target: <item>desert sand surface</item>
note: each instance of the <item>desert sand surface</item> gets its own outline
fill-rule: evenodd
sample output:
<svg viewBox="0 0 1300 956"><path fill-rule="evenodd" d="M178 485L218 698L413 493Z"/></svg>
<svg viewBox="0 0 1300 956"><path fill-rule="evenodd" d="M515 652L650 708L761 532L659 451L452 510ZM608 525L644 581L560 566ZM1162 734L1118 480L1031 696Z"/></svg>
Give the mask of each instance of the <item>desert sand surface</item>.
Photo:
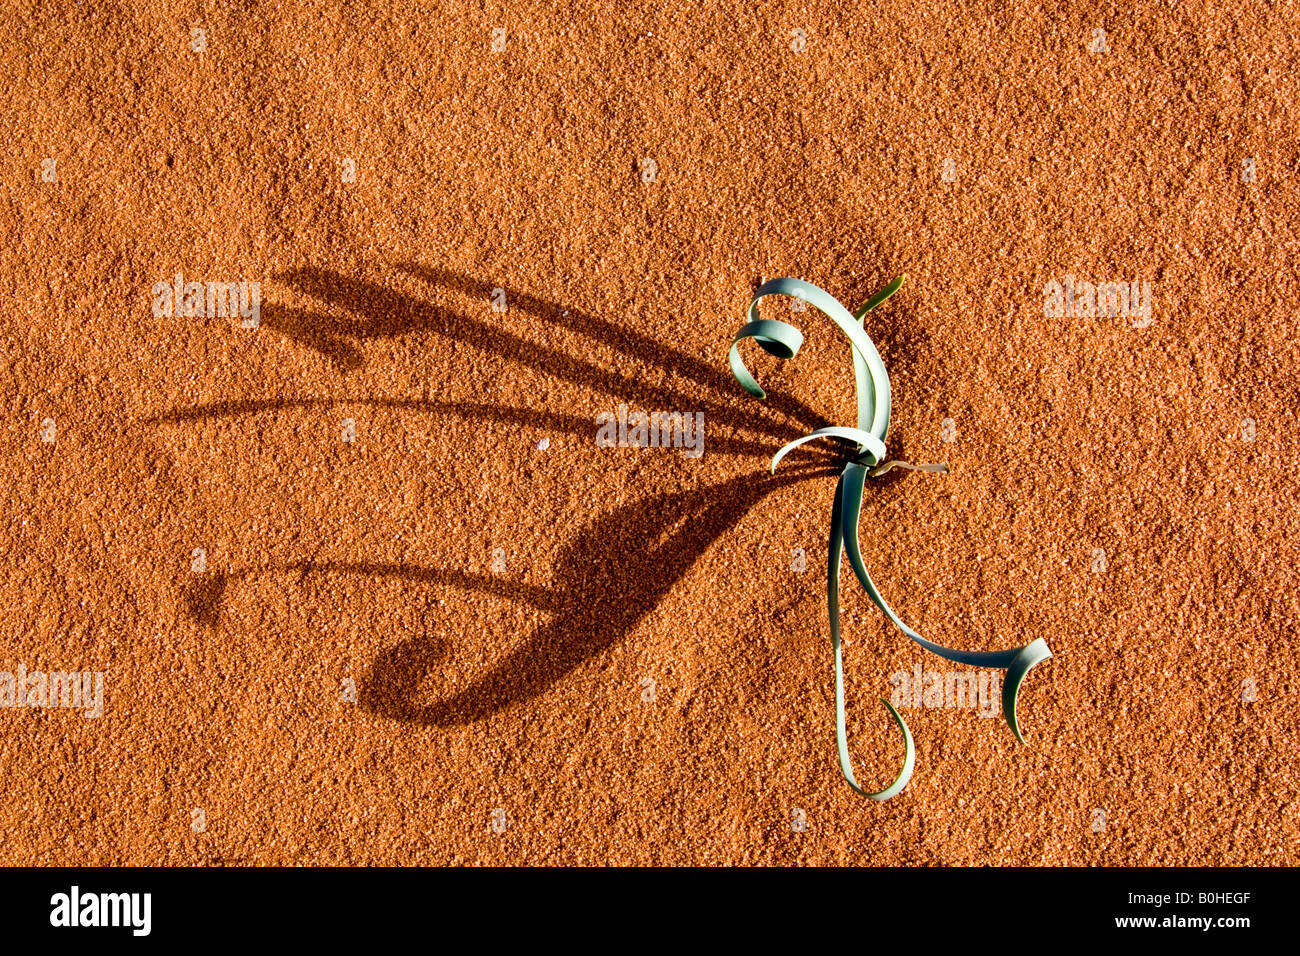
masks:
<svg viewBox="0 0 1300 956"><path fill-rule="evenodd" d="M1297 864L1298 476L1286 457L1299 423L1296 3L599 3L11 3L2 22L3 514L0 530L0 671L100 673L103 709L21 705L0 709L0 833L6 864L1233 864ZM853 794L837 768L825 569L837 445L821 442L768 473L776 448L819 425L853 425L853 377L846 340L823 315L768 298L762 315L798 324L807 342L788 363L745 348L768 402L748 397L728 373L726 352L761 279L806 278L854 308L900 272L908 283L865 323L893 379L889 457L949 464L949 475L897 471L869 485L860 529L871 574L902 619L939 644L994 651L1045 638L1055 656L1032 671L1019 696L1026 745L972 706L904 708L916 745L916 775L898 798L876 803ZM954 669L895 631L849 574L841 590L851 750L864 787L892 781L904 744L883 706L895 674ZM597 447L597 415L633 409L704 414L704 449ZM185 283L258 283L259 319L160 310L155 289ZM1048 286L1149 282L1149 314L1052 314Z"/></svg>

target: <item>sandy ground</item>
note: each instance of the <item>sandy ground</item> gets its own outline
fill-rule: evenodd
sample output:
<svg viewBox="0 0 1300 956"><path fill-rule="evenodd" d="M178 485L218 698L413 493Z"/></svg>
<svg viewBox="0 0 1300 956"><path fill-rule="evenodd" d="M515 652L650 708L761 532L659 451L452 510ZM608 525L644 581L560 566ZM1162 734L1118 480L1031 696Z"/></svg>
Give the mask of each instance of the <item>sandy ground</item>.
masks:
<svg viewBox="0 0 1300 956"><path fill-rule="evenodd" d="M33 706L0 710L0 832L6 863L438 863L1297 864L1297 477L1284 456L1297 431L1297 11L1295 3L782 4L690 4L11 4L3 19L3 366L0 670L103 672L103 716ZM901 615L934 641L995 650L1045 637L1056 657L1032 671L1020 698L1028 747L971 708L910 708L918 769L902 796L879 805L853 795L836 768L824 573L834 477L765 472L776 447L820 424L853 424L852 376L845 342L822 316L763 308L804 328L808 344L792 363L746 352L772 401L753 401L729 378L725 353L759 278L799 275L854 306L903 270L909 283L868 322L894 380L890 457L949 462L951 475L895 474L870 486L862 523L872 574ZM895 672L952 668L906 641L850 579L843 588L852 751L865 786L891 781L903 746L880 703ZM595 447L597 414L629 408L705 413L706 452ZM260 326L229 317L153 315L154 287L181 272L188 282L260 282ZM1046 283L1150 281L1152 318L1044 314Z"/></svg>

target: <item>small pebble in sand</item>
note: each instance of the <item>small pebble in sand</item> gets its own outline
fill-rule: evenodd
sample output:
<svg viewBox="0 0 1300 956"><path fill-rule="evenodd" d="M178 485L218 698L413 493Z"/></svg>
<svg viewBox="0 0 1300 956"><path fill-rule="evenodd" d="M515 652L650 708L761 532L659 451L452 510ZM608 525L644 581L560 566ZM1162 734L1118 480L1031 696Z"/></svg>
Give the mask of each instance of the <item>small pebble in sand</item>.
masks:
<svg viewBox="0 0 1300 956"><path fill-rule="evenodd" d="M538 451L546 451L550 445L550 441L548 437L544 437L538 442L536 447Z"/></svg>

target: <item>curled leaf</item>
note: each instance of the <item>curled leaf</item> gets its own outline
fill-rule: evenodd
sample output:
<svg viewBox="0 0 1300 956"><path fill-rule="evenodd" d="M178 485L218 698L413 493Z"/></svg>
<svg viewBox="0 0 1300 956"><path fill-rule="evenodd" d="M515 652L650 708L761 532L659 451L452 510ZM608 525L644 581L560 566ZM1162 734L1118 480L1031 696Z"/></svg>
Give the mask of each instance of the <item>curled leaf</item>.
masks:
<svg viewBox="0 0 1300 956"><path fill-rule="evenodd" d="M739 353L739 342L752 338L771 355L785 359L794 357L802 345L803 337L797 328L784 322L760 319L748 323L742 327L733 340L729 352L729 364L734 375L745 390L759 399L765 399L765 393L745 367Z"/></svg>
<svg viewBox="0 0 1300 956"><path fill-rule="evenodd" d="M788 443L777 452L771 463L771 471L774 472L781 459L791 450L813 440L824 438L839 438L857 443L862 457L872 458L871 464L885 454L884 444L872 434L859 429L840 426L829 426L812 432Z"/></svg>
<svg viewBox="0 0 1300 956"><path fill-rule="evenodd" d="M1020 686L1029 670L1037 664L1053 656L1045 641L1040 638L1023 647L1008 667L1002 690L1002 700L1003 712L1008 723L1020 743L1026 743L1018 725L1016 708Z"/></svg>

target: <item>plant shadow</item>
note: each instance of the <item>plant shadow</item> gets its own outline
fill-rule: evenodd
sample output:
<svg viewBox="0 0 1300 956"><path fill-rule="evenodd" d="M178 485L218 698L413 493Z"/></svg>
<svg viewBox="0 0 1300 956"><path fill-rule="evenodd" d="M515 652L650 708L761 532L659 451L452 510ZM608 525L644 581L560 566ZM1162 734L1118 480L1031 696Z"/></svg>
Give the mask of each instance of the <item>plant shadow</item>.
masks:
<svg viewBox="0 0 1300 956"><path fill-rule="evenodd" d="M458 725L473 722L539 695L589 659L625 638L659 603L715 541L733 527L759 500L777 489L816 476L833 476L833 468L813 466L774 477L762 471L701 489L647 497L595 518L561 549L554 563L558 571L553 587L542 589L500 584L487 576L421 574L422 579L434 579L504 596L544 609L554 615L468 688L426 703L420 689L431 674L441 671L447 649L442 641L425 636L415 637L380 654L360 683L359 702L373 713L420 725ZM681 523L659 543L656 533ZM353 570L324 564L316 570Z"/></svg>
<svg viewBox="0 0 1300 956"><path fill-rule="evenodd" d="M448 649L436 637L414 637L377 655L359 684L358 702L370 712L409 723L444 726L470 723L537 696L595 655L625 638L712 545L766 495L800 481L837 475L846 458L842 449L808 445L793 452L777 476L763 468L722 482L675 493L650 495L593 518L557 554L555 583L547 589L511 581L503 576L397 564L304 561L210 574L194 582L182 593L182 608L193 621L209 629L220 626L222 600L231 582L248 576L281 573L364 574L466 588L539 608L553 615L469 687L431 700L424 691L431 673L441 669ZM765 404L744 403L731 375L670 345L598 317L516 292L510 305L611 347L643 369L658 368L695 382L704 392L651 384L629 373L607 370L546 344L532 342L499 325L421 300L370 281L315 268L291 270L275 278L355 318L279 306L264 307L261 323L322 355L342 374L363 364L365 341L415 333L454 340L572 383L589 386L640 407L698 409L727 432L709 434L709 451L766 460L778 446L828 422L806 405L788 396L771 396ZM158 425L344 404L406 409L469 420L542 427L594 440L595 419L477 402L445 402L428 399L289 398L224 401L170 410L146 421ZM444 270L405 263L399 268L424 282L488 299L487 284ZM896 472L881 479L884 484L901 479Z"/></svg>

